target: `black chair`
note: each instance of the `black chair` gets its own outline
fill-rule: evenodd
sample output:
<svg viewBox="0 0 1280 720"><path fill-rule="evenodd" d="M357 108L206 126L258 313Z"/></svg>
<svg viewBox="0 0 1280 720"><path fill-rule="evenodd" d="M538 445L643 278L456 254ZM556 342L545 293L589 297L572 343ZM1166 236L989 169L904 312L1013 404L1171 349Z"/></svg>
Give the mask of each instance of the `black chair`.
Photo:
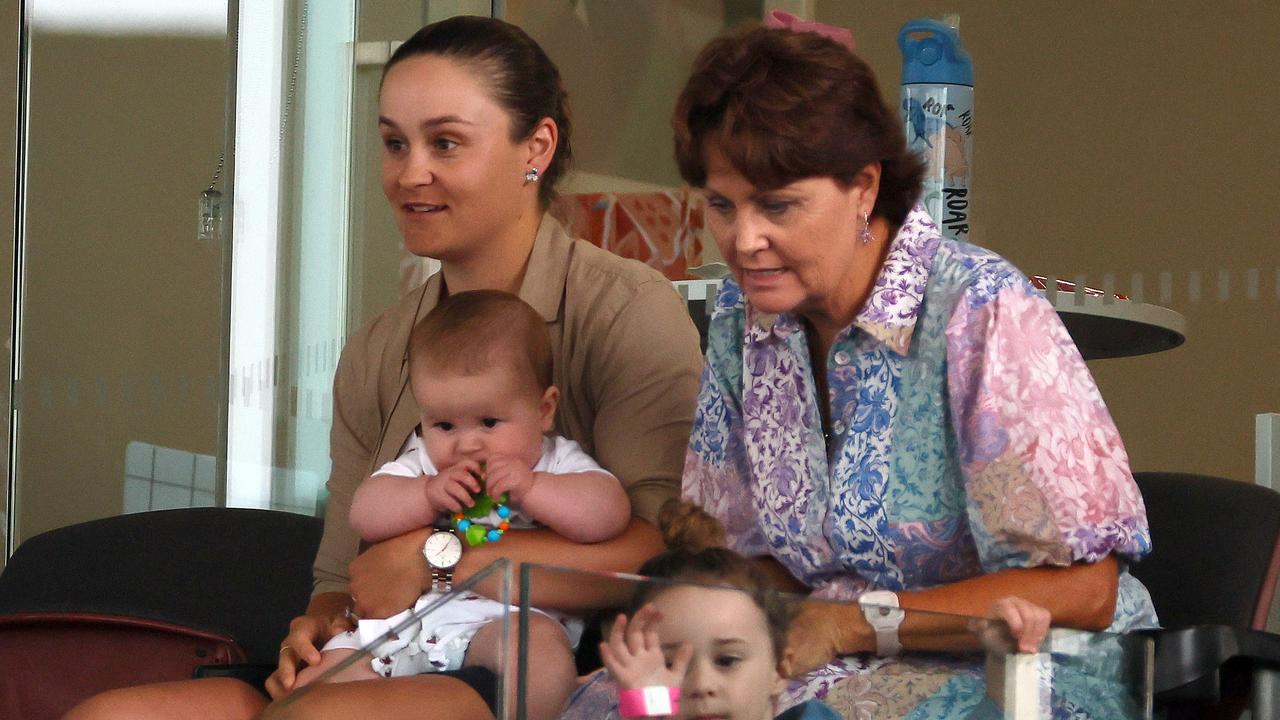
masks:
<svg viewBox="0 0 1280 720"><path fill-rule="evenodd" d="M1150 590L1163 629L1155 633L1155 705L1169 719L1237 717L1247 704L1256 720L1280 717L1280 636L1264 631L1280 571L1280 493L1253 484L1194 474L1147 472L1134 474L1144 499L1151 528L1153 552L1131 570Z"/></svg>
<svg viewBox="0 0 1280 720"><path fill-rule="evenodd" d="M190 677L198 670L219 670L248 679L262 677L275 665L278 647L290 620L306 607L312 583L311 568L323 525L319 519L289 513L243 509L199 508L131 514L64 527L30 538L19 547L0 576L0 717L54 718L87 696L114 687Z"/></svg>

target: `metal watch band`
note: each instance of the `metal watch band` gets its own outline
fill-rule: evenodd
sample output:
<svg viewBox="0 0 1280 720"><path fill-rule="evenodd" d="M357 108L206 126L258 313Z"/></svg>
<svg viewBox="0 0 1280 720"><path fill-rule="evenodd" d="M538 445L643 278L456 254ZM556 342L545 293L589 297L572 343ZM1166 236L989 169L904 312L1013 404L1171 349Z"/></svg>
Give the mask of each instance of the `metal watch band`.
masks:
<svg viewBox="0 0 1280 720"><path fill-rule="evenodd" d="M431 587L432 591L448 592L452 591L453 573L453 568L439 568L432 565L431 570L432 585Z"/></svg>

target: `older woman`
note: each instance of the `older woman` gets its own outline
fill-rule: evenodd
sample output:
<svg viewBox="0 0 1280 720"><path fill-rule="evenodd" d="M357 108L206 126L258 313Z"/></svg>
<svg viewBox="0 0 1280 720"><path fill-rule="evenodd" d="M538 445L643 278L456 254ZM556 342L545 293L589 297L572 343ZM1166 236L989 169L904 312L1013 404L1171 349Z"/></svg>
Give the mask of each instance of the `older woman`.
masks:
<svg viewBox="0 0 1280 720"><path fill-rule="evenodd" d="M817 597L853 600L862 596L914 610L985 616L1000 598L1016 596L1047 609L1054 625L1119 631L1155 625L1147 590L1124 569L1150 549L1145 514L1119 435L1078 351L1053 311L1015 267L988 250L944 239L917 200L921 165L906 149L899 119L885 104L867 65L839 43L814 33L756 27L717 39L703 50L675 110L676 155L683 178L707 193L709 226L733 272L717 299L683 484L684 494L724 524L732 548L761 559ZM810 611L795 642L797 678L778 709L815 696L856 717L961 717L981 699L975 668L959 657L952 661L897 650L954 650L964 623L910 613L897 627L883 621L874 629L855 603Z"/></svg>

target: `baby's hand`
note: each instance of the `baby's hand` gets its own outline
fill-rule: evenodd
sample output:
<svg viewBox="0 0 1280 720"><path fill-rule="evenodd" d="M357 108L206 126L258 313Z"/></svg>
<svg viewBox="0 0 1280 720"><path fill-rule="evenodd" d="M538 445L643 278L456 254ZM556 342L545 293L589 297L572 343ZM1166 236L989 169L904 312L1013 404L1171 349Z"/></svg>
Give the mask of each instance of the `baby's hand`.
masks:
<svg viewBox="0 0 1280 720"><path fill-rule="evenodd" d="M505 493L511 503L520 507L535 483L536 475L527 464L514 458L502 456L496 456L488 458L485 482L487 495L498 500Z"/></svg>
<svg viewBox="0 0 1280 720"><path fill-rule="evenodd" d="M480 492L481 486L479 479L481 471L479 463L473 460L464 460L432 476L426 476L424 490L427 501L431 510L438 514L445 512L457 513L474 504L473 496Z"/></svg>
<svg viewBox="0 0 1280 720"><path fill-rule="evenodd" d="M669 665L666 660L656 632L656 625L662 615L652 604L646 604L628 621L625 615L620 614L614 624L607 642L600 643L601 657L610 674L622 689L633 689L653 686L680 687L694 650L689 643L682 643L675 652Z"/></svg>

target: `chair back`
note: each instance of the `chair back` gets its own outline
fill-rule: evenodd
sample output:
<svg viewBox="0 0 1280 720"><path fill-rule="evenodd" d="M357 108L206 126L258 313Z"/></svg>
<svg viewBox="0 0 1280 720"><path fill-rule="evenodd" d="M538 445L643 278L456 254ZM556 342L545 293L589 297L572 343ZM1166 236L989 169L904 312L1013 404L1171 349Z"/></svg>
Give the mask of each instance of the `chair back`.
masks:
<svg viewBox="0 0 1280 720"><path fill-rule="evenodd" d="M158 621L231 638L243 648L249 662L275 664L279 642L287 633L288 622L306 608L312 583L312 565L321 535L322 521L308 516L267 510L215 508L192 508L121 515L53 530L24 541L0 575L0 615L67 613L117 616Z"/></svg>
<svg viewBox="0 0 1280 720"><path fill-rule="evenodd" d="M198 667L244 662L244 652L228 637L162 622L115 616L74 613L25 613L0 616L0 719L56 720L81 701L106 690L147 683L190 679Z"/></svg>
<svg viewBox="0 0 1280 720"><path fill-rule="evenodd" d="M1204 475L1160 472L1141 472L1134 475L1145 502L1152 538L1152 553L1132 568L1132 573L1149 588L1162 625L1168 628L1207 624L1264 629L1280 571L1280 493L1253 484Z"/></svg>

